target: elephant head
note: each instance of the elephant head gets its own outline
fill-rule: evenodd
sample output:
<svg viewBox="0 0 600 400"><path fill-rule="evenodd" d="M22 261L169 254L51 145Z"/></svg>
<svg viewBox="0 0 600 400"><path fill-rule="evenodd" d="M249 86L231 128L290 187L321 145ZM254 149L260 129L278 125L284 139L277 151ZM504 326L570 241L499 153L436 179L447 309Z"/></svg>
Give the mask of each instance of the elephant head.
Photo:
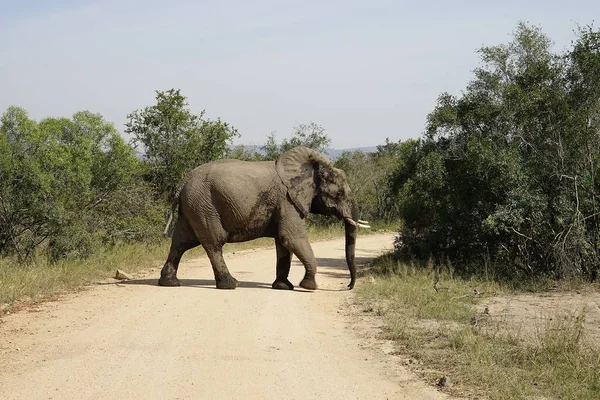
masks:
<svg viewBox="0 0 600 400"><path fill-rule="evenodd" d="M296 147L282 154L276 162L276 170L287 190L289 199L294 205L303 218L310 212L325 215L333 215L345 221L345 237L346 241L345 248L346 259L352 280L348 286L352 290L356 279L355 252L355 245L358 227L369 227L362 221L358 220L358 211L345 175L344 171L333 167L332 163L320 153L306 147Z"/></svg>

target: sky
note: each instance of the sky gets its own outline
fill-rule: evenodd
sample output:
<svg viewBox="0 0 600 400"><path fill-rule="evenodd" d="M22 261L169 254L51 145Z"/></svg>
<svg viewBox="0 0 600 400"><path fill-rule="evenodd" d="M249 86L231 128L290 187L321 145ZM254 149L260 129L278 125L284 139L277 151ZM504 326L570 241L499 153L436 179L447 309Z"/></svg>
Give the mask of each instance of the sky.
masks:
<svg viewBox="0 0 600 400"><path fill-rule="evenodd" d="M278 140L291 136L294 126L313 121L323 126L335 149L354 148L419 137L440 93L460 95L479 63L477 48L508 43L519 20L538 26L554 41L555 51L568 50L578 25L590 25L600 14L599 0L442 1L356 0L220 0L216 1L50 0L0 0L0 114L11 104L25 108L33 119L68 117L81 110L97 112L123 132L128 113L155 104L155 91L180 88L194 114L205 110L207 119L219 118L235 126L241 135L234 143L261 145L272 131Z"/></svg>

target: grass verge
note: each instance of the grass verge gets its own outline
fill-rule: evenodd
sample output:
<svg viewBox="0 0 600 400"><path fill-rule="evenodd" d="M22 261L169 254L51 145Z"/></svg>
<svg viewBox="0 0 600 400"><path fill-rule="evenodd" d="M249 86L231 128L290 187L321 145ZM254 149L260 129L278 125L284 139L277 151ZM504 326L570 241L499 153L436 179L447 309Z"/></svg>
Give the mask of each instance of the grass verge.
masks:
<svg viewBox="0 0 600 400"><path fill-rule="evenodd" d="M486 298L513 290L497 283L480 281L466 281L435 273L431 270L400 264L385 255L374 262L370 270L371 277L357 288L364 312L382 317L385 322L384 337L398 341L399 353L418 361L412 365L416 372L433 385L444 375L448 383L442 390L451 394L475 398L510 399L600 399L600 346L585 335L585 309L566 317L548 318L541 326L537 326L533 335L525 335L514 329L509 329L503 321L494 319L484 311L478 311L477 304Z"/></svg>

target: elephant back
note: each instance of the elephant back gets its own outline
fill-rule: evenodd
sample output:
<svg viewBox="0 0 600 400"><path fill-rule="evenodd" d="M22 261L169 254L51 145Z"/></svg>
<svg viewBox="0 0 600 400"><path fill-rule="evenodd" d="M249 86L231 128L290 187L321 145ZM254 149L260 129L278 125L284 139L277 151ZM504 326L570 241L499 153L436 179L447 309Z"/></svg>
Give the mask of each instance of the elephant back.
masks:
<svg viewBox="0 0 600 400"><path fill-rule="evenodd" d="M225 204L235 210L240 210L251 207L265 197L280 197L282 192L280 180L275 171L274 162L258 162L234 160L221 160L205 164L191 171L182 188L180 197L182 201L189 202L196 204L206 202L216 205ZM268 198L271 202L276 200Z"/></svg>

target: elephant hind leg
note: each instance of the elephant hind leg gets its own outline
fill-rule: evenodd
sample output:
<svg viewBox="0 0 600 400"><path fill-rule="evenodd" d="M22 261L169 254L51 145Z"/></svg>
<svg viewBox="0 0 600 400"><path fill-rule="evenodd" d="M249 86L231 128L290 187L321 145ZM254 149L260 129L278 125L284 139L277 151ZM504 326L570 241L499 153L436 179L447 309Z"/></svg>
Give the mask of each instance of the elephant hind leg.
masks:
<svg viewBox="0 0 600 400"><path fill-rule="evenodd" d="M217 289L234 289L240 284L230 273L227 267L222 254L222 246L213 246L203 245L212 266L215 278Z"/></svg>
<svg viewBox="0 0 600 400"><path fill-rule="evenodd" d="M272 283L272 289L289 290L293 290L294 288L293 284L288 280L291 264L291 254L289 250L283 246L279 238L275 238L277 259L276 270L276 280Z"/></svg>
<svg viewBox="0 0 600 400"><path fill-rule="evenodd" d="M186 242L172 243L171 245L168 257L161 271L161 276L158 282L159 286L180 286L180 282L177 276L178 267L182 256L185 251L198 246L200 242L196 240L191 240Z"/></svg>
<svg viewBox="0 0 600 400"><path fill-rule="evenodd" d="M182 256L187 250L196 247L200 244L193 231L185 219L185 218L180 215L174 229L173 235L169 252L167 259L161 271L161 276L158 282L159 286L180 286L180 282L177 276L178 267Z"/></svg>

